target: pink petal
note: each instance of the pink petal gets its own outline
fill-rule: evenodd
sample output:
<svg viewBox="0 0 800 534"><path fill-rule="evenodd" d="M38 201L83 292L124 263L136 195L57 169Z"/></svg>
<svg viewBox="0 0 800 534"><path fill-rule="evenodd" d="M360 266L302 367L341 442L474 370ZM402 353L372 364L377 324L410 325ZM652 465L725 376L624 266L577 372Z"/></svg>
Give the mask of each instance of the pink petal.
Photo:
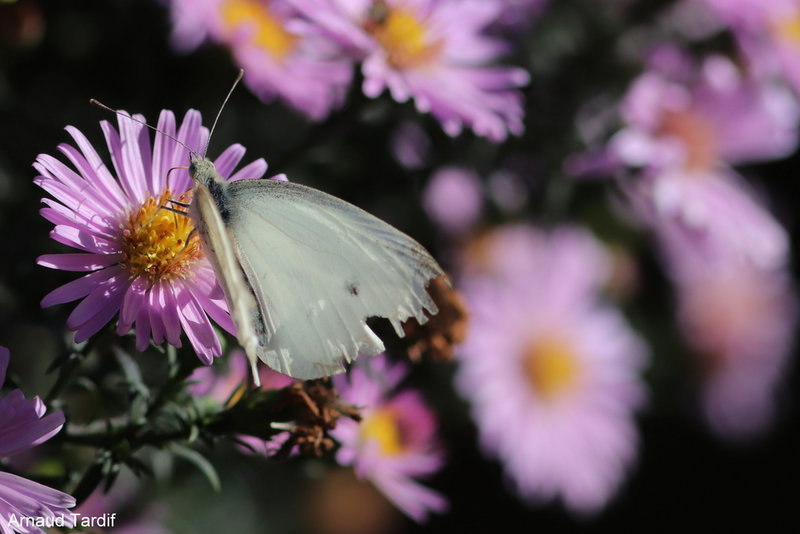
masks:
<svg viewBox="0 0 800 534"><path fill-rule="evenodd" d="M83 156L78 150L71 146L66 144L62 144L57 148L66 156L79 172L97 191L97 195L113 205L112 211L122 211L126 208L129 201L124 195L121 189L116 181L106 181L99 177L99 173L93 168L89 164Z"/></svg>
<svg viewBox="0 0 800 534"><path fill-rule="evenodd" d="M34 182L74 211L80 211L88 209L95 213L107 213L107 199L98 196L88 181L84 180L71 169L57 159L45 154L40 154L34 164L35 168L42 173Z"/></svg>
<svg viewBox="0 0 800 534"><path fill-rule="evenodd" d="M104 134L109 152L111 155L112 163L120 184L126 195L131 200L133 204L140 205L144 200L144 195L139 196L140 187L139 189L135 183L131 183L131 177L127 174L124 160L122 142L119 135L112 125L107 121L101 121L101 128Z"/></svg>
<svg viewBox="0 0 800 534"><path fill-rule="evenodd" d="M241 144L233 144L226 149L218 156L214 162L216 168L218 172L223 179L227 180L230 175L244 156L246 150Z"/></svg>
<svg viewBox="0 0 800 534"><path fill-rule="evenodd" d="M67 319L67 327L72 330L76 330L75 341L79 343L87 339L110 321L120 308L129 283L127 272L120 272L89 293L76 307Z"/></svg>
<svg viewBox="0 0 800 534"><path fill-rule="evenodd" d="M85 157L90 167L95 171L93 175L101 185L99 186L102 190L107 192L112 196L120 199L120 205L125 205L128 199L126 199L118 181L113 176L95 150L92 145L80 131L74 127L68 126L66 129L78 146Z"/></svg>
<svg viewBox="0 0 800 534"><path fill-rule="evenodd" d="M111 254L119 252L119 245L100 236L84 231L80 229L63 225L58 225L50 233L50 237L60 243L76 248L90 252L105 254Z"/></svg>
<svg viewBox="0 0 800 534"><path fill-rule="evenodd" d="M229 182L245 179L259 179L266 173L268 166L266 162L262 157L245 166L230 177Z"/></svg>
<svg viewBox="0 0 800 534"><path fill-rule="evenodd" d="M167 282L160 282L157 286L161 294L160 302L163 302L160 321L164 328L167 340L172 346L181 347L181 327L182 321L176 296L174 286Z"/></svg>
<svg viewBox="0 0 800 534"><path fill-rule="evenodd" d="M37 258L37 264L46 267L63 270L72 271L93 271L113 265L119 262L122 256L121 254L105 254L68 253L66 254L46 254Z"/></svg>
<svg viewBox="0 0 800 534"><path fill-rule="evenodd" d="M176 127L174 114L168 110L163 110L160 115L157 127L159 131L155 135L150 181L149 186L151 191L160 191L166 188L168 171L174 166L173 161L176 143L166 135L175 137L175 127Z"/></svg>
<svg viewBox="0 0 800 534"><path fill-rule="evenodd" d="M218 338L206 315L189 291L182 291L177 295L180 311L179 316L185 332L199 358L208 366L213 360L213 356L221 354L221 346Z"/></svg>
<svg viewBox="0 0 800 534"><path fill-rule="evenodd" d="M178 132L177 139L186 145L193 148L201 157L206 155L200 152L206 149L206 143L208 139L208 130L202 126L201 114L197 110L190 109L186 113ZM184 164L188 164L188 155L182 156Z"/></svg>
<svg viewBox="0 0 800 534"><path fill-rule="evenodd" d="M86 296L99 285L103 285L123 272L119 267L112 267L91 273L80 278L67 283L52 291L43 298L41 302L41 307L47 307L79 299Z"/></svg>
<svg viewBox="0 0 800 534"><path fill-rule="evenodd" d="M155 344L159 344L163 342L165 338L165 333L162 321L163 296L161 294L162 283L158 282L147 292L147 304L146 309L147 315L146 322L149 326L152 333L152 339ZM145 321L142 317L141 320Z"/></svg>
<svg viewBox="0 0 800 534"><path fill-rule="evenodd" d="M25 451L34 446L44 442L60 431L65 421L64 415L62 411L58 411L43 418L25 421L21 428L10 430L4 428L4 438L0 444L0 456L11 456ZM27 402L19 389L14 392L19 391L23 401ZM9 398L8 397L0 400L0 404Z"/></svg>
<svg viewBox="0 0 800 534"><path fill-rule="evenodd" d="M148 283L145 277L139 276L134 279L125 293L120 313L118 328L118 333L122 334L126 333L130 330L142 307L146 306L146 292Z"/></svg>
<svg viewBox="0 0 800 534"><path fill-rule="evenodd" d="M55 201L48 198L43 198L42 201L47 207L41 208L40 214L55 225L62 225L84 228L89 232L96 235L101 236L109 240L114 241L118 238L116 218L112 222L112 218L102 214L91 214L91 218L87 218L84 214L74 211L63 205Z"/></svg>
<svg viewBox="0 0 800 534"><path fill-rule="evenodd" d="M136 346L137 350L142 351L148 347L150 340L150 335L151 331L149 319L149 311L143 299L141 306L138 311L138 315L136 319Z"/></svg>

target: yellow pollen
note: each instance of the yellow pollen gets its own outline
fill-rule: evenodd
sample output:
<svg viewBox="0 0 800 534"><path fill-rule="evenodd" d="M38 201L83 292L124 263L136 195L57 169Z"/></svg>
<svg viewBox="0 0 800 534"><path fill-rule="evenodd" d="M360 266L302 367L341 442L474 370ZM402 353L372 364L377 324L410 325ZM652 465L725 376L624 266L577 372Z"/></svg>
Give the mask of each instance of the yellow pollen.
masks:
<svg viewBox="0 0 800 534"><path fill-rule="evenodd" d="M390 409L384 408L379 408L363 420L360 426L360 438L362 442L372 441L377 442L381 452L387 456L391 456L401 453L404 447L401 438L401 433L398 426L395 415Z"/></svg>
<svg viewBox="0 0 800 534"><path fill-rule="evenodd" d="M686 166L688 170L706 170L714 167L718 161L715 131L711 125L700 117L690 112L680 111L676 112L668 112L663 118L660 129L661 133L679 138L685 146L687 151L687 157Z"/></svg>
<svg viewBox="0 0 800 534"><path fill-rule="evenodd" d="M191 267L195 261L203 256L200 239L197 234L190 235L194 227L190 217L162 208L164 205L177 210L177 205L168 203L172 193L167 189L159 198L150 197L137 209L133 210L123 224L122 240L123 258L121 265L130 272L130 278L145 276L152 282L167 278L176 277L185 278L191 275ZM176 200L187 203L190 193L182 196Z"/></svg>
<svg viewBox="0 0 800 534"><path fill-rule="evenodd" d="M391 10L381 2L382 9L372 9L372 16L365 24L366 30L371 33L387 54L387 62L395 68L400 69L419 66L435 58L442 48L441 42L429 42L424 24L411 13L401 10Z"/></svg>
<svg viewBox="0 0 800 534"><path fill-rule="evenodd" d="M254 30L251 39L251 43L267 51L277 59L281 59L291 52L298 38L289 33L282 24L270 11L264 3L252 0L227 0L222 7L222 14L224 22L233 33L245 27L249 26Z"/></svg>
<svg viewBox="0 0 800 534"><path fill-rule="evenodd" d="M523 370L538 396L545 400L551 400L565 393L576 385L579 377L579 370L575 355L571 346L556 336L547 336L530 342L525 352L523 362Z"/></svg>

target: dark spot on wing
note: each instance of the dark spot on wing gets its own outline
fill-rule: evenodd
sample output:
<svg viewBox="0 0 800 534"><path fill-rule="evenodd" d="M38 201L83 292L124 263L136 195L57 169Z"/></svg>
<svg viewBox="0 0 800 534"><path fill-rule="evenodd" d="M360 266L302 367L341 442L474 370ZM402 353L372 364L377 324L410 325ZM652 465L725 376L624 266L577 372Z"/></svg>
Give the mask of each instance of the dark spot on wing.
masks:
<svg viewBox="0 0 800 534"><path fill-rule="evenodd" d="M349 294L353 296L358 296L359 294L359 290L358 285L354 282L349 282L346 284L346 288Z"/></svg>

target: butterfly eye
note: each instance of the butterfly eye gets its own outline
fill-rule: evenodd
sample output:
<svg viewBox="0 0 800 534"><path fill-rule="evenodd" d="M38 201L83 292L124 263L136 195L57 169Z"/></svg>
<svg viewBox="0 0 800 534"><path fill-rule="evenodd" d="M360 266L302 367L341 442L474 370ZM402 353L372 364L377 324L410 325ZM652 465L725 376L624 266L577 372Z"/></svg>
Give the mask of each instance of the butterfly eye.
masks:
<svg viewBox="0 0 800 534"><path fill-rule="evenodd" d="M194 160L192 160L189 165L188 170L190 176L194 178L196 174L197 170L197 168L196 164Z"/></svg>

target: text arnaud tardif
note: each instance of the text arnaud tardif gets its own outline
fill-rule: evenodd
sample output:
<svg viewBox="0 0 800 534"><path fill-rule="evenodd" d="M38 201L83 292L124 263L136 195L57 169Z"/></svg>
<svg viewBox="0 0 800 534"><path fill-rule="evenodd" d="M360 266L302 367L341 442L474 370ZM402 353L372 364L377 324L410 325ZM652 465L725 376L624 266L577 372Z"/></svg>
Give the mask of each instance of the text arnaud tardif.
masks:
<svg viewBox="0 0 800 534"><path fill-rule="evenodd" d="M18 516L12 513L8 519L8 525L13 528L17 526L17 529L28 527L46 528L59 527L89 527L114 528L117 513L106 513L101 515L91 516L84 516L79 513L71 513L58 516L50 517L40 517ZM26 530L19 530L23 532Z"/></svg>

